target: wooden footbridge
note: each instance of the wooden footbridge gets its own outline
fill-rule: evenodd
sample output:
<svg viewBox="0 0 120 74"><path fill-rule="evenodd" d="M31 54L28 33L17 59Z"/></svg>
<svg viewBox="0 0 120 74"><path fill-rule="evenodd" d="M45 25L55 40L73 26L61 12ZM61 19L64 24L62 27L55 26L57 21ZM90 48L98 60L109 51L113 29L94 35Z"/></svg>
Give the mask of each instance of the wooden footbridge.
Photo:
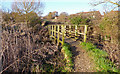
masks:
<svg viewBox="0 0 120 74"><path fill-rule="evenodd" d="M53 40L55 44L59 45L59 44L63 45L65 41L66 40L64 39L69 37L70 38L74 38L75 40L79 40L79 38L82 34L83 38L83 41L86 42L87 35L87 31L88 25L48 25L48 27L50 38L51 39Z"/></svg>

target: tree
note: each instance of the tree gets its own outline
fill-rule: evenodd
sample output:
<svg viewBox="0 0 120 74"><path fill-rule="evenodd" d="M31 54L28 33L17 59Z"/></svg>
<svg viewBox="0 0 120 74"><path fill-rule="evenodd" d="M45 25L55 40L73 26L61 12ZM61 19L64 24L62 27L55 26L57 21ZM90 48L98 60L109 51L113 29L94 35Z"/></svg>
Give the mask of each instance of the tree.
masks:
<svg viewBox="0 0 120 74"><path fill-rule="evenodd" d="M35 16L30 14L33 13L31 14L35 13L35 15L38 14L36 15L41 15L43 6L42 2L39 1L41 0L21 0L21 2L17 2L17 1L12 4L12 11L18 13L20 14L18 15L24 15L24 17L23 17L26 22L28 23L29 22L29 18L32 16Z"/></svg>
<svg viewBox="0 0 120 74"><path fill-rule="evenodd" d="M69 13L63 12L59 15L59 22L64 22L62 23L66 22L68 14Z"/></svg>
<svg viewBox="0 0 120 74"><path fill-rule="evenodd" d="M58 16L68 16L68 13L64 12L63 12Z"/></svg>
<svg viewBox="0 0 120 74"><path fill-rule="evenodd" d="M73 24L78 24L76 25L85 24L89 24L90 20L86 18L82 18L81 16L75 16L77 17L70 18L70 22Z"/></svg>
<svg viewBox="0 0 120 74"><path fill-rule="evenodd" d="M47 19L50 19L48 20L52 19L52 12L49 12L48 17L47 15Z"/></svg>
<svg viewBox="0 0 120 74"><path fill-rule="evenodd" d="M96 6L102 4L103 4L103 5L105 9L105 11L111 11L115 9L119 6L120 6L119 1L120 0L91 0L90 4L94 6ZM107 8L107 9L106 10L106 8Z"/></svg>
<svg viewBox="0 0 120 74"><path fill-rule="evenodd" d="M39 1L41 0L21 0L21 2L17 2L17 1L12 4L12 9L13 11L21 13L26 14L32 11L36 12L37 14L41 14L43 12L39 9L43 8L43 6L42 2Z"/></svg>

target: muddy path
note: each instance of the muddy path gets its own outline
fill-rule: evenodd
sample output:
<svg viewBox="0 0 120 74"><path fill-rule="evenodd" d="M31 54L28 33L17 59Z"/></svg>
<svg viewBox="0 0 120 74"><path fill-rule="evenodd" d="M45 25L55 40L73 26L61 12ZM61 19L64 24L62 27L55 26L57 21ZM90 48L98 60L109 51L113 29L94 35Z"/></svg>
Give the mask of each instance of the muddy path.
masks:
<svg viewBox="0 0 120 74"><path fill-rule="evenodd" d="M67 39L66 37L65 42L70 44L72 53L73 55L74 68L74 72L96 72L95 68L95 64L93 62L90 58L86 51L85 50L81 48L80 43L79 41L76 41L72 39L68 38Z"/></svg>

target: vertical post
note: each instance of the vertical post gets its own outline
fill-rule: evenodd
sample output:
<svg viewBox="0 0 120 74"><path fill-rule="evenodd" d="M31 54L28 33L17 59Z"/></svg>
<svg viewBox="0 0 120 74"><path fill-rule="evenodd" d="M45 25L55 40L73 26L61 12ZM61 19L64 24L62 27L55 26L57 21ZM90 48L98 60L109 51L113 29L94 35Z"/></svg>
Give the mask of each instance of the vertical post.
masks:
<svg viewBox="0 0 120 74"><path fill-rule="evenodd" d="M58 24L57 26L58 31L57 40L57 45L59 45L59 28L60 28Z"/></svg>
<svg viewBox="0 0 120 74"><path fill-rule="evenodd" d="M84 28L84 42L86 42L87 34L86 36L87 32L87 25L85 25Z"/></svg>
<svg viewBox="0 0 120 74"><path fill-rule="evenodd" d="M65 32L64 25L62 25L62 47L64 44L64 38L65 40L64 34Z"/></svg>
<svg viewBox="0 0 120 74"><path fill-rule="evenodd" d="M52 26L48 25L49 36L50 38L51 32L51 27Z"/></svg>
<svg viewBox="0 0 120 74"><path fill-rule="evenodd" d="M64 27L65 35L63 36L66 36L66 24Z"/></svg>
<svg viewBox="0 0 120 74"><path fill-rule="evenodd" d="M71 25L69 25L69 37L71 37Z"/></svg>
<svg viewBox="0 0 120 74"><path fill-rule="evenodd" d="M52 26L52 37L53 35L53 24Z"/></svg>
<svg viewBox="0 0 120 74"><path fill-rule="evenodd" d="M77 25L75 25L75 38L77 41Z"/></svg>
<svg viewBox="0 0 120 74"><path fill-rule="evenodd" d="M56 25L54 25L54 35L55 39L54 37L54 43L56 43Z"/></svg>
<svg viewBox="0 0 120 74"><path fill-rule="evenodd" d="M49 25L49 35L51 41L52 37L51 38L52 34L52 27L51 29L52 25Z"/></svg>

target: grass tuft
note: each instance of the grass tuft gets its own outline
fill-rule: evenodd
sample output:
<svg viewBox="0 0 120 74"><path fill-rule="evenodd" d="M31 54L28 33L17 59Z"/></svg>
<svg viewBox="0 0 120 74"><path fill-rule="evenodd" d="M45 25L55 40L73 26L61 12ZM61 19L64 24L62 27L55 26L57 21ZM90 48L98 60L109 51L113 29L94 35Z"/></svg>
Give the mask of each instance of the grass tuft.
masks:
<svg viewBox="0 0 120 74"><path fill-rule="evenodd" d="M70 45L66 43L65 42L61 50L61 51L64 55L66 62L66 67L65 65L64 70L61 71L63 72L71 72L73 68L74 65L72 61L72 54L70 50Z"/></svg>
<svg viewBox="0 0 120 74"><path fill-rule="evenodd" d="M83 48L84 49L89 53L89 54L92 58L96 65L96 68L98 72L115 72L120 73L120 69L119 71L114 64L115 63L113 63L108 59L106 58L109 56L106 51L101 50L97 48L96 49L96 45L95 47L92 43L87 43L83 42L80 44Z"/></svg>

